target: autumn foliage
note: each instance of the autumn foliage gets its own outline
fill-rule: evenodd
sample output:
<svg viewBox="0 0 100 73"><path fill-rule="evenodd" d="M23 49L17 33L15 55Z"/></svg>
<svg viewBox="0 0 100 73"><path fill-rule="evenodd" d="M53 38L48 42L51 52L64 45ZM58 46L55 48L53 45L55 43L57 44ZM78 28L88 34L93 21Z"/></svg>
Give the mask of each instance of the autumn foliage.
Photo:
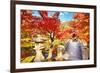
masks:
<svg viewBox="0 0 100 73"><path fill-rule="evenodd" d="M21 16L22 22L21 20L22 24L21 25L22 31L26 32L32 35L36 32L45 33L43 34L49 33L51 40L52 42L54 39L54 37L59 30L60 22L59 18L58 20L59 12L55 12L51 17L48 17L48 12L46 11L39 11L39 12L41 16L41 17L32 16L32 12L31 11L23 10L21 14Z"/></svg>
<svg viewBox="0 0 100 73"><path fill-rule="evenodd" d="M31 11L33 10L21 10L21 38L24 35L26 35L31 38L32 38L38 34L44 34L45 36L49 36L49 38L51 42L52 43L53 43L55 39L61 40L65 41L63 40L68 39L70 38L72 33L74 32L72 31L75 31L79 37L80 38L78 39L85 40L88 44L90 40L89 40L90 38L89 37L90 33L89 35L90 31L88 30L90 30L89 26L90 22L89 23L90 19L88 18L90 18L88 13L79 13L81 12L74 13L73 20L69 21L63 25L65 26L67 26L63 28L62 26L63 26L62 22L60 21L59 16L60 12L53 12L55 13L50 16L48 15L48 11L38 11L38 12L40 16L34 16L31 14L35 13ZM26 52L23 53L21 54L26 56L24 57L28 56L28 53L24 53Z"/></svg>
<svg viewBox="0 0 100 73"><path fill-rule="evenodd" d="M81 39L86 40L84 41L89 42L89 28L90 30L89 26L90 22L89 21L89 14L87 13L75 13L73 17L74 20L70 22L71 28L72 26L74 30L76 30L79 37Z"/></svg>
<svg viewBox="0 0 100 73"><path fill-rule="evenodd" d="M71 34L72 30L76 30L78 35L80 38L81 39L83 39L87 41L88 43L89 41L89 14L87 13L82 13L78 12L80 13L75 13L73 17L74 20L69 22L70 26L69 24L70 27L63 30L64 31L60 30L59 26L60 28L61 24L61 23L58 17L59 16L59 12L55 12L50 18L48 15L48 11L39 11L39 13L41 16L42 17L32 16L32 11L30 10L22 10L21 13L21 29L22 29L21 31L25 33L28 33L29 35L33 35L37 33L37 32L42 33L49 33L50 37L53 42L55 36L56 37L61 39L62 38L66 38L66 35Z"/></svg>

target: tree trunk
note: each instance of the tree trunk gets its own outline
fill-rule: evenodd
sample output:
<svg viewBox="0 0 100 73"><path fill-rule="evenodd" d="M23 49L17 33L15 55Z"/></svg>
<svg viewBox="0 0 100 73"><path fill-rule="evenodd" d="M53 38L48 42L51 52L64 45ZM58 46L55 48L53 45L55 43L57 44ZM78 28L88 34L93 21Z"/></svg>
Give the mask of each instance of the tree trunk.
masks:
<svg viewBox="0 0 100 73"><path fill-rule="evenodd" d="M49 60L47 61L51 61L52 60L52 56L53 46L54 37L54 33L52 33L54 32L50 33L50 37L51 43L48 55L47 59Z"/></svg>
<svg viewBox="0 0 100 73"><path fill-rule="evenodd" d="M51 33L50 34L51 45L50 48L54 47L53 46L53 44L52 44L54 40L54 33L53 32Z"/></svg>

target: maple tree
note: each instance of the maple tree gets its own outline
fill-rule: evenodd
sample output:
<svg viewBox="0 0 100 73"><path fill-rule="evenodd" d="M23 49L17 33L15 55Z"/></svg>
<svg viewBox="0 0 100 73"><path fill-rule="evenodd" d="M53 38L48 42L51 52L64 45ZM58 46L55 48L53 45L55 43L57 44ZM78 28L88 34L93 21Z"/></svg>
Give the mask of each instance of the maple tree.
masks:
<svg viewBox="0 0 100 73"><path fill-rule="evenodd" d="M32 34L36 31L37 33L37 30L42 32L43 33L49 33L50 37L53 43L54 39L54 36L57 34L55 34L59 29L60 24L60 20L58 19L59 13L60 12L56 12L50 17L48 17L48 12L46 11L39 11L39 12L41 16L42 17L32 16L32 11L24 10L22 10L21 13L21 27L22 29L21 30L25 32L32 33Z"/></svg>
<svg viewBox="0 0 100 73"><path fill-rule="evenodd" d="M51 42L52 43L53 42L57 32L59 32L60 28L59 30L60 22L59 18L58 20L59 12L55 12L51 17L48 16L48 12L46 11L39 11L40 15L42 16L42 20L38 25L38 29L40 29L43 33L44 31L46 35L46 33L49 34Z"/></svg>
<svg viewBox="0 0 100 73"><path fill-rule="evenodd" d="M23 33L30 34L28 35L32 37L38 33L38 28L37 28L39 23L42 19L41 18L36 16L32 16L32 10L21 10L21 32Z"/></svg>
<svg viewBox="0 0 100 73"><path fill-rule="evenodd" d="M77 30L77 33L80 39L84 39L88 44L89 42L89 28L90 30L89 26L89 22L90 24L89 19L89 13L83 13L77 12L79 13L75 13L73 17L74 19L75 20L70 22L72 23L70 23L74 30Z"/></svg>
<svg viewBox="0 0 100 73"><path fill-rule="evenodd" d="M51 41L51 44L53 42L55 37L57 37L57 33L60 31L60 27L59 29L61 23L60 22L59 17L58 19L59 15L59 12L56 12L50 16L48 16L48 11L38 11L38 12L41 16L42 17L36 16L32 16L32 11L30 10L22 10L21 13L21 32L24 33L28 34L28 35L33 37L35 35L39 33L41 33L49 36L49 37Z"/></svg>

